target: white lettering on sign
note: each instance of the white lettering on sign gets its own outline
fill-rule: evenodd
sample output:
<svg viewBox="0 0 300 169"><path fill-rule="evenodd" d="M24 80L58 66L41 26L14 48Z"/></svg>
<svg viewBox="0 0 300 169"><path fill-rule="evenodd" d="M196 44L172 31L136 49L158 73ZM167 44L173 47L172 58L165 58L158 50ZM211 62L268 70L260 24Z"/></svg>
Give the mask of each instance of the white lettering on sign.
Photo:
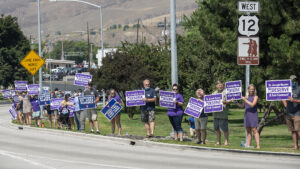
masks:
<svg viewBox="0 0 300 169"><path fill-rule="evenodd" d="M259 2L251 1L243 1L245 2L241 1L243 2L238 2L238 10L241 12L247 12L258 13L259 11Z"/></svg>

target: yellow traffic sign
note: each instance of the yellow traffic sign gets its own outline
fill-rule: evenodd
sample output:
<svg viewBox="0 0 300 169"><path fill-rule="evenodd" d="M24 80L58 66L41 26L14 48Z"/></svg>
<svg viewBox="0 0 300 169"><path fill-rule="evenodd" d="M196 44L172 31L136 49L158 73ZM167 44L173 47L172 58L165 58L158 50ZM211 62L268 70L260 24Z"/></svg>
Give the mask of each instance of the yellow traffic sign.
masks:
<svg viewBox="0 0 300 169"><path fill-rule="evenodd" d="M27 69L33 76L45 62L34 50L31 50L26 56L20 63L23 67Z"/></svg>

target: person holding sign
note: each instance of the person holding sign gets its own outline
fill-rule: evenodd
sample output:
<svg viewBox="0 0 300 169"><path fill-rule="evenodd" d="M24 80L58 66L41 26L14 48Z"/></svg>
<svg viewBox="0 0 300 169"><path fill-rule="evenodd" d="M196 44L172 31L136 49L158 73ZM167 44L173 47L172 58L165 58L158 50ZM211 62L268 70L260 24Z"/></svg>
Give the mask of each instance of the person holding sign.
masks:
<svg viewBox="0 0 300 169"><path fill-rule="evenodd" d="M232 101L240 107L242 108L245 107L244 126L246 128L247 134L247 143L246 147L250 147L251 143L252 136L252 132L256 140L257 148L260 149L260 138L259 134L257 130L258 123L258 119L257 104L258 98L255 86L252 84L251 83L248 87L248 91L247 92L246 97L242 97L243 102L244 100L243 104L236 103L233 99Z"/></svg>
<svg viewBox="0 0 300 169"><path fill-rule="evenodd" d="M172 89L175 94L176 94L174 102L175 102L176 106L175 108L168 108L167 114L169 118L169 120L173 128L174 132L174 140L178 141L178 135L181 142L182 140L183 142L183 131L181 125L182 118L183 114L183 110L182 106L184 105L184 99L182 95L178 93L178 85L174 83Z"/></svg>
<svg viewBox="0 0 300 169"><path fill-rule="evenodd" d="M214 130L216 131L217 141L216 145L221 145L221 130L224 134L225 140L224 144L226 147L229 143L228 139L229 135L228 128L228 106L226 106L230 103L227 101L226 100L226 92L224 89L224 85L222 81L217 81L216 86L217 90L213 92L213 94L217 94L222 93L223 97L223 111L219 112L215 112L213 113L214 121Z"/></svg>
<svg viewBox="0 0 300 169"><path fill-rule="evenodd" d="M86 114L89 121L90 129L91 129L91 133L95 132L94 131L94 128L95 127L97 135L98 134L100 134L97 118L97 112L95 108L91 109L87 109L85 110L85 114ZM95 97L95 105L98 101L99 103L99 94L97 90L93 88L93 85L90 81L90 83L88 83L88 87L87 88L84 92L84 96L90 96L94 95ZM93 124L94 126L93 128ZM83 127L82 125L81 127Z"/></svg>
<svg viewBox="0 0 300 169"><path fill-rule="evenodd" d="M120 113L122 112L120 112L111 120L111 124L112 134L116 133L115 132L115 123L117 124L118 130L118 134L120 137L121 133L121 129L122 131L120 120ZM115 91L114 89L110 89L110 95L108 96L108 100L107 104L110 100L115 99L121 106L122 104L122 102L119 96L115 94L117 93Z"/></svg>
<svg viewBox="0 0 300 169"><path fill-rule="evenodd" d="M289 131L291 131L294 144L294 148L295 150L299 150L298 141L300 138L300 88L297 83L296 81L297 77L295 75L291 75L290 77L292 84L292 97L289 97L288 100L283 100L283 103L286 108L287 115L286 116L286 121Z"/></svg>
<svg viewBox="0 0 300 169"><path fill-rule="evenodd" d="M195 128L197 139L198 139L197 144L205 144L206 140L206 128L207 126L208 116L205 112L204 114L204 109L202 109L202 111L199 117L200 118L194 118L195 122ZM204 101L204 97L205 93L204 90L200 88L201 89L197 89L196 94L197 97L199 101ZM201 137L202 135L202 139Z"/></svg>
<svg viewBox="0 0 300 169"><path fill-rule="evenodd" d="M71 97L70 94L66 94L64 100L63 100L59 109L60 110L59 119L59 123L60 121L59 125L61 125L58 127L62 128L64 126L62 125L67 125L69 130L72 126L73 131L74 130L74 118L73 120L72 118L73 122L72 124L70 117L69 116L70 112L70 108L68 107L75 105L69 101ZM73 123L73 126L70 125L72 125Z"/></svg>
<svg viewBox="0 0 300 169"><path fill-rule="evenodd" d="M152 137L154 136L155 122L154 123L155 117L155 111L154 113L156 98L156 93L154 89L152 88L150 88L150 81L147 79L146 78L143 82L144 87L145 91L145 98L142 98L142 100L146 102L146 105L140 107L141 111L141 121L143 122L146 129L147 134L146 138ZM151 135L150 132L150 128L151 130Z"/></svg>
<svg viewBox="0 0 300 169"><path fill-rule="evenodd" d="M35 121L35 126L38 127L36 126L40 127L41 125L41 113L38 97L38 95L35 95L31 97L30 100L32 107L32 117Z"/></svg>
<svg viewBox="0 0 300 169"><path fill-rule="evenodd" d="M25 116L26 125L31 125L32 115L32 106L30 100L30 95L28 95L27 91L24 91L23 94L23 113Z"/></svg>

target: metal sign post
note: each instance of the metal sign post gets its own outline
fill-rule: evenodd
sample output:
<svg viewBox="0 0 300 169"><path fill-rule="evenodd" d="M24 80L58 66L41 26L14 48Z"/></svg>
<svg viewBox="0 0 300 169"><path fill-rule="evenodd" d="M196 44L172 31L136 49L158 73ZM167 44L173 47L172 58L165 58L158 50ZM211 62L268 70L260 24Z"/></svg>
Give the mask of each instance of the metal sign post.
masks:
<svg viewBox="0 0 300 169"><path fill-rule="evenodd" d="M243 16L243 15L239 17L239 22L238 31L239 35L243 35L238 37L238 57L237 61L238 65L246 65L245 80L245 95L247 95L248 85L249 87L250 81L250 65L258 65L259 63L259 37L254 37L252 36L257 36L259 29L258 24L259 20L257 16L250 16L250 13L258 13L259 11L259 2L249 1L241 1L239 2L238 3L238 8L239 12L245 12L247 16ZM242 140L242 142L241 146L245 147L247 144L247 131L245 131L245 145Z"/></svg>

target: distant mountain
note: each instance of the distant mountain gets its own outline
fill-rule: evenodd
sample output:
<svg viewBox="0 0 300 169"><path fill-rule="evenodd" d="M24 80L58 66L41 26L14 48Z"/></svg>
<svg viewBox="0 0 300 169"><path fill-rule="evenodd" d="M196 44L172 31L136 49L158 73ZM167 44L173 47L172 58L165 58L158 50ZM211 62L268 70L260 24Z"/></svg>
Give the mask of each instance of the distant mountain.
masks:
<svg viewBox="0 0 300 169"><path fill-rule="evenodd" d="M140 39L144 38L150 42L155 43L161 39L161 32L163 28L157 26L159 22L164 22L164 17L167 17L167 22L169 23L170 0L87 0L86 1L103 6L102 7L103 13L104 39L104 43L109 46L114 46L119 45L121 40L133 41L136 40L137 29L132 27L139 21L142 26L140 29ZM100 37L99 32L99 24L100 20L98 8L84 4L75 2L50 2L47 0L41 0L41 28L44 41L46 36L51 42L63 39L86 40L87 21L89 24L89 28L94 30L91 34L91 41L98 45ZM37 38L37 0L0 0L0 14L16 16L23 32L29 37L31 34L32 38ZM190 15L197 7L195 0L176 0L177 12L177 18L181 19L183 15ZM129 26L129 29L124 29L125 24ZM183 30L178 29L179 32Z"/></svg>

